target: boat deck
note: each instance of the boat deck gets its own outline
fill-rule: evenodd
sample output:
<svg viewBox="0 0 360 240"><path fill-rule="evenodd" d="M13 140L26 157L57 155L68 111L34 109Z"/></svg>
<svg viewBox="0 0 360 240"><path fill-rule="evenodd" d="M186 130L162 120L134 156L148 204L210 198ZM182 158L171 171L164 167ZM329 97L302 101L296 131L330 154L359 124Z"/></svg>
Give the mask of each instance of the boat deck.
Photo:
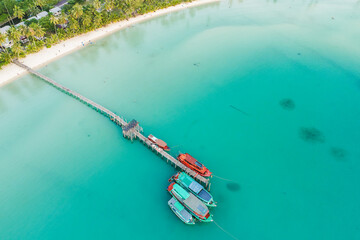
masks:
<svg viewBox="0 0 360 240"><path fill-rule="evenodd" d="M207 206L191 193L190 192L190 196L186 199L184 201L185 204L195 212L200 215L205 216L208 211L209 211L207 207Z"/></svg>

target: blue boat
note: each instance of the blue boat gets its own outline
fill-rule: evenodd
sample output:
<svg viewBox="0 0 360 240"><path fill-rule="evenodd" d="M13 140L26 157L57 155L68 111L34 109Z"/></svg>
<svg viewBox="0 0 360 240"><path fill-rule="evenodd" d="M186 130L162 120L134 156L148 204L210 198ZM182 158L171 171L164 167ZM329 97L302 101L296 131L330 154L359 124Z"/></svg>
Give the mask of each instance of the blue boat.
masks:
<svg viewBox="0 0 360 240"><path fill-rule="evenodd" d="M216 207L216 203L215 203L211 194L200 184L194 180L194 179L184 172L178 172L177 174L173 176L170 180L174 181L192 193L198 198L206 204L207 206L212 207Z"/></svg>
<svg viewBox="0 0 360 240"><path fill-rule="evenodd" d="M182 187L178 184L174 182L172 182L168 187L168 192L185 207L188 209L193 216L202 222L211 222L213 221L212 216L209 212L209 210L205 204L193 194Z"/></svg>
<svg viewBox="0 0 360 240"><path fill-rule="evenodd" d="M182 204L173 197L168 201L168 204L170 208L176 215L179 219L180 219L186 224L192 225L195 224L194 218L192 216L185 208Z"/></svg>

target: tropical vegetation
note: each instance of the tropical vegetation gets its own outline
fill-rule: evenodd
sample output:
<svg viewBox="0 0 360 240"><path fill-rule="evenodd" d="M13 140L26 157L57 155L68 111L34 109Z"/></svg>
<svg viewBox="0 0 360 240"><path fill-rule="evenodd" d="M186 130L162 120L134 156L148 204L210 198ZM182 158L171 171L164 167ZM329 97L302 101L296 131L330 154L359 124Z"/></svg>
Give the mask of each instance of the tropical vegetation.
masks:
<svg viewBox="0 0 360 240"><path fill-rule="evenodd" d="M192 0L92 0L88 1L82 0L70 0L62 9L61 16L55 16L51 14L38 20L25 21L24 25L15 28L13 21L15 19L25 19L25 16L30 16L38 11L30 10L31 7L39 9L40 11L58 2L53 0L13 0L3 0L3 5L5 1L7 15L11 28L4 34L0 34L0 46L5 43L7 39L14 44L8 48L0 47L0 67L9 63L15 58L21 58L26 56L27 54L36 52L45 47L49 48L53 45L62 41L107 25L114 22L127 19L139 15L178 4L182 2L188 2ZM35 2L35 5L29 4Z"/></svg>

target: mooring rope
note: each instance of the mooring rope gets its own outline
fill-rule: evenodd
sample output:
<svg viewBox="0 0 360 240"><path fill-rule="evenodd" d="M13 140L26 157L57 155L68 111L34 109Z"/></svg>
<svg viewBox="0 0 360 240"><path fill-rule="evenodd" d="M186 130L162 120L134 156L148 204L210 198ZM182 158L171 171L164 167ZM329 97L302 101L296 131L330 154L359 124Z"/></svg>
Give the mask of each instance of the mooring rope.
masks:
<svg viewBox="0 0 360 240"><path fill-rule="evenodd" d="M229 105L230 107L239 112L245 115L250 116L248 113L232 105Z"/></svg>
<svg viewBox="0 0 360 240"><path fill-rule="evenodd" d="M233 180L220 177L213 174L212 176L226 181L229 181L237 183L237 182Z"/></svg>
<svg viewBox="0 0 360 240"><path fill-rule="evenodd" d="M216 222L214 219L213 221L217 227L225 233L232 238L236 240L240 240L237 238L233 235L224 229L217 223Z"/></svg>
<svg viewBox="0 0 360 240"><path fill-rule="evenodd" d="M176 148L181 146L182 145L178 145L174 146L171 146L170 149Z"/></svg>

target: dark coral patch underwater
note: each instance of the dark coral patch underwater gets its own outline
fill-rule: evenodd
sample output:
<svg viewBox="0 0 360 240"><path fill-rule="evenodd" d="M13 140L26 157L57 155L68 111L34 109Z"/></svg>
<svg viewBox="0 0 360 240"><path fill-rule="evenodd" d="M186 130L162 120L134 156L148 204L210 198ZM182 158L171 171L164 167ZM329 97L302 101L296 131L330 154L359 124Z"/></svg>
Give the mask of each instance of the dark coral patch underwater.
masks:
<svg viewBox="0 0 360 240"><path fill-rule="evenodd" d="M286 98L287 99L282 99L279 103L282 108L286 110L293 110L295 107L295 103L292 99Z"/></svg>
<svg viewBox="0 0 360 240"><path fill-rule="evenodd" d="M345 150L341 148L335 147L331 147L330 150L331 155L339 161L344 161L344 158L345 160L347 154L346 150Z"/></svg>
<svg viewBox="0 0 360 240"><path fill-rule="evenodd" d="M322 132L315 128L311 128L301 127L299 133L300 137L305 141L313 143L321 143L325 142L325 138Z"/></svg>

